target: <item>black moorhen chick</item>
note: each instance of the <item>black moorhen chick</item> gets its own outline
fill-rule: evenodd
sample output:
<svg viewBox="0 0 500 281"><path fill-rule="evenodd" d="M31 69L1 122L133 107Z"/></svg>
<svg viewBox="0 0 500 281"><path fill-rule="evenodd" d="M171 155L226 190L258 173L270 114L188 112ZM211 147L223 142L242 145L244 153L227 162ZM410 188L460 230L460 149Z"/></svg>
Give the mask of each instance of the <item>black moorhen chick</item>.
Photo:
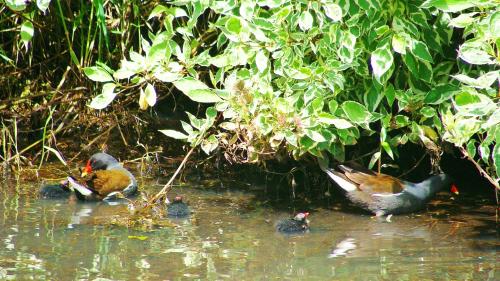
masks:
<svg viewBox="0 0 500 281"><path fill-rule="evenodd" d="M435 175L419 183L414 183L403 181L388 175L375 173L369 170L363 171L348 167L344 165L339 165L340 172L329 168L323 168L329 177L339 186L346 191L346 196L355 204L379 216L408 213L414 212L424 208L427 201L439 191L446 187L451 187L451 192L458 194L458 190L452 182L451 177L445 174L441 174Z"/></svg>
<svg viewBox="0 0 500 281"><path fill-rule="evenodd" d="M190 215L190 211L188 206L187 204L183 202L183 200L181 196L176 196L173 201L173 202L168 205L167 208L167 213L168 217L175 218L184 218Z"/></svg>
<svg viewBox="0 0 500 281"><path fill-rule="evenodd" d="M78 199L83 200L91 200L89 201L102 200L107 201L122 197L129 197L135 195L137 191L137 182L134 176L118 162L115 158L108 154L100 152L91 156L82 172L82 177L86 179L86 186L77 183L72 177L68 177L69 185L71 189L75 190Z"/></svg>
<svg viewBox="0 0 500 281"><path fill-rule="evenodd" d="M309 214L308 212L303 212L305 213L298 213L294 218L281 220L276 224L276 228L278 232L284 233L286 234L303 233L309 230L309 221L307 218Z"/></svg>
<svg viewBox="0 0 500 281"><path fill-rule="evenodd" d="M66 180L62 182L57 184L47 184L43 185L39 191L39 194L40 198L47 199L67 199L71 195L71 191Z"/></svg>

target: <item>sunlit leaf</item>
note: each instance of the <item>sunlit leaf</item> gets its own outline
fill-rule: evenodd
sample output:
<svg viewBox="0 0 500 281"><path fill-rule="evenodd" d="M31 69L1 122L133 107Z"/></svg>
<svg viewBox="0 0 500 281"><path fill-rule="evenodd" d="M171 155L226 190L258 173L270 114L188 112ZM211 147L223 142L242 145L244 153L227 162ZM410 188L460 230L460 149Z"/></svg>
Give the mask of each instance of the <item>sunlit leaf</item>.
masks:
<svg viewBox="0 0 500 281"><path fill-rule="evenodd" d="M257 54L255 60L257 68L259 71L259 72L263 73L266 69L268 66L268 62L269 64L268 58L266 54L263 50L260 50Z"/></svg>
<svg viewBox="0 0 500 281"><path fill-rule="evenodd" d="M323 7L325 11L325 15L331 19L335 22L340 21L342 18L342 11L341 7L337 4L333 3L326 3L328 4L324 4Z"/></svg>
<svg viewBox="0 0 500 281"><path fill-rule="evenodd" d="M370 113L366 108L366 107L359 103L354 101L347 101L342 104L342 108L345 113L349 119L353 122L358 124L365 123L369 121L372 115Z"/></svg>
<svg viewBox="0 0 500 281"><path fill-rule="evenodd" d="M173 83L177 89L178 89L191 99L194 101L202 103L212 103L222 101L222 99L204 83L194 78L190 77L185 77L181 79L174 82Z"/></svg>
<svg viewBox="0 0 500 281"><path fill-rule="evenodd" d="M28 48L28 45L32 38L33 38L34 32L34 28L32 22L28 20L25 20L21 26L20 32L21 36L21 40L22 40L26 48Z"/></svg>
<svg viewBox="0 0 500 281"><path fill-rule="evenodd" d="M113 79L111 75L106 71L102 68L98 66L94 66L92 67L87 67L83 68L84 74L90 79L97 82L106 82L113 81Z"/></svg>
<svg viewBox="0 0 500 281"><path fill-rule="evenodd" d="M51 0L36 0L37 7L38 7L40 11L45 12L48 8L50 4Z"/></svg>
<svg viewBox="0 0 500 281"><path fill-rule="evenodd" d="M101 94L100 94L93 98L90 104L89 103L89 107L100 110L105 108L113 101L117 94L114 91L114 90L116 86L114 83L107 83L103 85L103 86Z"/></svg>
<svg viewBox="0 0 500 281"><path fill-rule="evenodd" d="M391 51L387 44L383 46L378 48L372 53L371 58L371 65L373 70L373 74L375 77L377 81L381 82L381 77L389 70L393 63L393 56Z"/></svg>
<svg viewBox="0 0 500 281"><path fill-rule="evenodd" d="M173 130L158 130L162 133L169 137L176 139L184 140L188 138L188 136L180 132Z"/></svg>
<svg viewBox="0 0 500 281"><path fill-rule="evenodd" d="M308 11L303 11L299 17L298 23L300 28L304 31L306 31L312 28L313 22L313 18L310 12Z"/></svg>
<svg viewBox="0 0 500 281"><path fill-rule="evenodd" d="M422 7L428 8L430 7L434 7L439 9L445 12L458 12L462 10L467 9L471 7L474 7L475 5L474 1L466 0L426 0L422 5Z"/></svg>

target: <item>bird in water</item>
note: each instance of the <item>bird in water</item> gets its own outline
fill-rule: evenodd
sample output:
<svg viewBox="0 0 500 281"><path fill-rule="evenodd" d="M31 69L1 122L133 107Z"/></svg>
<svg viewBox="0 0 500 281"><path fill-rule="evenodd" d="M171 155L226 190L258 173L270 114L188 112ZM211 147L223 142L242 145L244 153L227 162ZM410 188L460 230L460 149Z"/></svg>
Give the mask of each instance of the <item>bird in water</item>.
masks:
<svg viewBox="0 0 500 281"><path fill-rule="evenodd" d="M62 182L54 184L45 184L40 188L39 193L40 198L47 199L65 199L69 198L72 193L71 190L68 185L68 181L62 181Z"/></svg>
<svg viewBox="0 0 500 281"><path fill-rule="evenodd" d="M134 176L118 162L115 158L108 154L100 152L91 156L83 170L81 175L84 180L84 184L81 184L72 177L68 177L69 187L74 190L78 199L86 201L91 201L102 200L107 201L125 197L131 197L137 193L137 182Z"/></svg>
<svg viewBox="0 0 500 281"><path fill-rule="evenodd" d="M184 218L190 215L190 211L189 206L185 203L183 202L183 198L180 196L176 196L173 201L169 204L167 206L167 213L168 217L175 218Z"/></svg>
<svg viewBox="0 0 500 281"><path fill-rule="evenodd" d="M329 168L322 168L333 181L346 192L346 196L355 204L362 208L371 212L378 216L409 213L421 210L430 199L439 191L449 186L451 193L458 194L458 189L452 182L451 177L446 174L442 174L434 175L419 183L415 183L404 181L388 175L375 173L369 170L354 169L345 165L338 165L339 171ZM388 219L390 222L390 215Z"/></svg>
<svg viewBox="0 0 500 281"><path fill-rule="evenodd" d="M295 217L278 221L276 225L276 230L279 232L287 234L303 233L309 230L309 220L306 218L310 215L309 214L308 212L303 212L296 214Z"/></svg>

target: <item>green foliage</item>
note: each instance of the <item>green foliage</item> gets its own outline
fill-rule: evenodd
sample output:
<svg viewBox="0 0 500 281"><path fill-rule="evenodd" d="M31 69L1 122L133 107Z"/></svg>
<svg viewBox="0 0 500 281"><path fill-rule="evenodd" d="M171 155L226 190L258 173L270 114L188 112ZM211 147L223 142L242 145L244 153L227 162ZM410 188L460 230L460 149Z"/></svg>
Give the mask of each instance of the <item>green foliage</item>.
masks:
<svg viewBox="0 0 500 281"><path fill-rule="evenodd" d="M493 3L481 2L481 8L489 13L487 17L480 17L474 12L452 18L447 12L455 12L476 6L468 2L454 1L426 1L421 9L416 2L369 1L365 2L330 1L310 2L277 0L273 1L204 1L172 2L172 7L156 6L149 18L163 20L164 28L151 32L142 54L130 52L130 60L124 60L117 72L126 75L114 75L115 79L131 78L130 83L142 85L155 82L173 83L176 88L196 102L213 103L225 120L211 137L211 142L216 143L215 138L229 150L234 146L246 149L248 161L258 161L284 148L297 158L307 153L319 156L325 150L340 160L344 157L344 146L356 144L362 131L369 134L376 133L369 126L374 122L380 122L380 152L373 155L372 164L380 157L382 151L393 159L398 145L409 140L426 144L443 139L462 146L474 140L473 135L486 136L496 131L498 124L491 116L498 118L498 106L492 86L499 76L495 59L498 14ZM467 26L463 36L478 35L460 45L459 58L470 64L490 64L490 68L474 69L456 61L456 54L449 51L453 30L449 26L460 28ZM185 125L186 134L164 131L168 136L185 139L194 132ZM488 148L497 141L491 137L481 142L482 152L495 151ZM210 22L205 30L195 29L197 20ZM463 83L458 85L448 77L455 73L454 78ZM488 156L484 157L487 166L492 164ZM477 79L467 74L482 73Z"/></svg>
<svg viewBox="0 0 500 281"><path fill-rule="evenodd" d="M498 1L468 1L456 0L402 1L377 0L355 1L247 0L243 1L181 0L155 6L144 23L148 28L148 33L124 55L119 67L115 70L102 65L84 68L84 73L93 81L104 83L101 93L92 100L90 107L103 109L124 92L138 93L140 109L155 105L158 84L171 86L194 101L212 105L203 120L188 113L190 124L183 123L184 133L168 130L161 131L168 136L199 145L208 153L220 145L238 161L256 162L275 157L277 153L286 152L297 158L309 154L321 157L327 152L340 161L344 160L346 146L356 145L361 136L373 136L380 142L379 149L372 157L371 166L384 156L394 159L398 157L398 147L408 141L422 143L432 151L443 140L462 146L495 178L499 177L500 161L498 141L500 137L498 95L500 48L500 13ZM102 38L110 37L103 23L102 1L93 1ZM24 36L29 42L29 25Z"/></svg>

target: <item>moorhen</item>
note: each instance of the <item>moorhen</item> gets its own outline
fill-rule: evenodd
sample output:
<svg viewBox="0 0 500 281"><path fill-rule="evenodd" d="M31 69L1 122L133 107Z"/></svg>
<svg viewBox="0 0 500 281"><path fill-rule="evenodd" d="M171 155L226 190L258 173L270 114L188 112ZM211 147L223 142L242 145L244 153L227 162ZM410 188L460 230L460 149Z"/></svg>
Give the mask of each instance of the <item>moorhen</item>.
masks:
<svg viewBox="0 0 500 281"><path fill-rule="evenodd" d="M168 205L167 208L167 213L168 217L175 218L184 218L190 215L190 211L188 206L187 204L183 202L183 198L180 196L176 196L173 201L173 202Z"/></svg>
<svg viewBox="0 0 500 281"><path fill-rule="evenodd" d="M303 212L305 213L300 213L296 214L294 218L280 220L276 225L276 230L279 232L287 234L301 233L305 232L309 230L309 221L307 218L309 214L308 212Z"/></svg>
<svg viewBox="0 0 500 281"><path fill-rule="evenodd" d="M446 187L451 187L451 192L458 194L458 190L452 182L451 177L445 174L441 174L435 175L419 183L414 183L403 181L391 176L383 174L377 174L369 170L363 171L359 170L343 165L339 165L340 172L329 168L322 168L335 183L347 192L346 195L353 203L379 216L398 214L409 213L422 209L427 201L437 192Z"/></svg>
<svg viewBox="0 0 500 281"><path fill-rule="evenodd" d="M40 198L47 199L67 199L71 195L71 191L68 185L68 181L63 181L57 184L48 184L42 185L42 186L39 191L39 194Z"/></svg>
<svg viewBox="0 0 500 281"><path fill-rule="evenodd" d="M129 197L135 195L137 191L137 182L133 175L118 162L115 158L108 154L100 152L91 156L82 172L82 177L85 181L85 184L79 184L73 177L68 177L69 184L70 188L74 190L78 199L91 201L100 200L107 201L122 197Z"/></svg>

